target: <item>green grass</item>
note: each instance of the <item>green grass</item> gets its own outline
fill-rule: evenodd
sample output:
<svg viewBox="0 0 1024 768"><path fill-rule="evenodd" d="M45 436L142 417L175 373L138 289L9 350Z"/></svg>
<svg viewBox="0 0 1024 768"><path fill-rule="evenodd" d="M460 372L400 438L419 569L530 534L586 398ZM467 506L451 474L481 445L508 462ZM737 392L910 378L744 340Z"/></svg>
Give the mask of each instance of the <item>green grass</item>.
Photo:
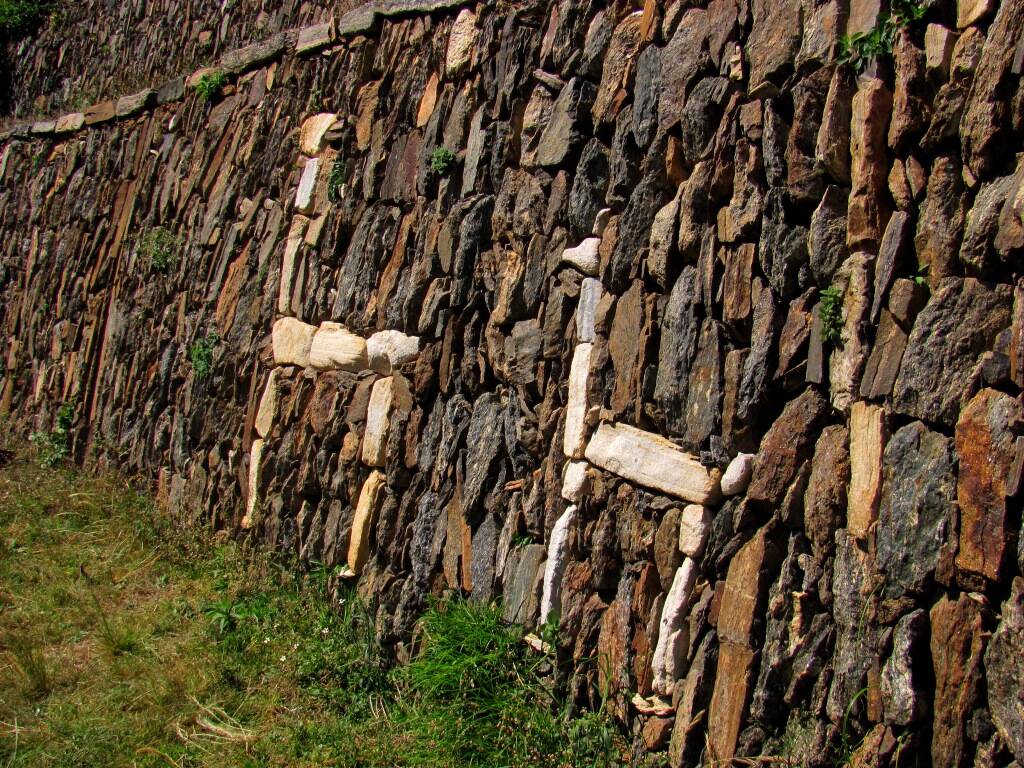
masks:
<svg viewBox="0 0 1024 768"><path fill-rule="evenodd" d="M195 90L200 100L205 103L212 101L218 98L227 82L227 74L221 71L217 70L202 75L195 85Z"/></svg>
<svg viewBox="0 0 1024 768"><path fill-rule="evenodd" d="M0 34L7 35L18 35L26 33L39 24L46 15L50 13L53 3L49 0L0 0Z"/></svg>
<svg viewBox="0 0 1024 768"><path fill-rule="evenodd" d="M150 268L158 272L167 272L177 263L179 250L181 246L180 239L167 228L158 226L147 230L139 239L139 250L142 260L148 264Z"/></svg>
<svg viewBox="0 0 1024 768"><path fill-rule="evenodd" d="M432 151L430 159L430 166L432 171L439 175L445 175L453 165L456 159L455 154L449 149L443 146L439 146Z"/></svg>
<svg viewBox="0 0 1024 768"><path fill-rule="evenodd" d="M189 360L197 379L202 380L208 378L213 371L214 353L220 341L219 333L211 332L205 336L196 338L189 350Z"/></svg>
<svg viewBox="0 0 1024 768"><path fill-rule="evenodd" d="M37 458L20 449L15 460L0 469L0 766L333 766L337 768L589 767L619 765L623 747L618 733L603 712L569 719L565 701L552 691L545 672L553 659L530 652L517 629L503 624L498 607L473 606L457 599L436 603L422 620L412 663L396 668L376 641L372 618L351 592L330 599L324 569L303 575L291 567L281 567L226 538L181 527L146 498L115 477L89 477L65 467L41 470Z"/></svg>

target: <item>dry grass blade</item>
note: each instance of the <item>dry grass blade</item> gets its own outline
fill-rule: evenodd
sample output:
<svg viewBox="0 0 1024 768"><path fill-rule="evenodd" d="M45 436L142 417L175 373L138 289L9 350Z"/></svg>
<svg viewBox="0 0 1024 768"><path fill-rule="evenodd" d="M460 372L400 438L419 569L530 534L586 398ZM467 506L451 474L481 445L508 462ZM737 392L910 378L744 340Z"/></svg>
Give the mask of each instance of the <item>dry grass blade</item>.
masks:
<svg viewBox="0 0 1024 768"><path fill-rule="evenodd" d="M220 707L203 704L193 697L189 697L200 711L192 720L192 729L187 731L179 723L176 727L177 734L185 743L200 746L199 742L223 742L248 745L256 740L256 734L243 726L233 717Z"/></svg>

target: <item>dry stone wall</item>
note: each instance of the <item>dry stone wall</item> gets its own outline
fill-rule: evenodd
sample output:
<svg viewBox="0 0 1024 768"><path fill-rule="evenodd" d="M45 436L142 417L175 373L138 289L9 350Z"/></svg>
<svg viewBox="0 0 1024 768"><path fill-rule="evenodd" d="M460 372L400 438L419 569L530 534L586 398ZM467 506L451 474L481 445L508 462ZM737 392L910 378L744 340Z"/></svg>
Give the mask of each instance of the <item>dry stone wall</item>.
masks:
<svg viewBox="0 0 1024 768"><path fill-rule="evenodd" d="M5 329L0 408L16 430L47 429L61 404L75 404L74 457L157 478L160 495L178 510L359 582L386 643L403 643L429 597L451 590L481 601L502 599L506 618L533 628L558 620L560 676L582 703L610 690L610 707L635 737L635 749L680 767L766 754L810 764L1005 766L1024 760L1024 544L1021 540L1024 354L1024 171L1018 165L1024 122L1024 0L925 4L925 17L896 33L892 51L859 73L839 61L840 37L883 22L878 3L725 1L604 5L581 0L518 4L385 0L222 54L228 85L208 103L191 88L203 71L107 103L7 131L0 160L0 321ZM153 260L148 235L159 229L173 244L173 258Z"/></svg>

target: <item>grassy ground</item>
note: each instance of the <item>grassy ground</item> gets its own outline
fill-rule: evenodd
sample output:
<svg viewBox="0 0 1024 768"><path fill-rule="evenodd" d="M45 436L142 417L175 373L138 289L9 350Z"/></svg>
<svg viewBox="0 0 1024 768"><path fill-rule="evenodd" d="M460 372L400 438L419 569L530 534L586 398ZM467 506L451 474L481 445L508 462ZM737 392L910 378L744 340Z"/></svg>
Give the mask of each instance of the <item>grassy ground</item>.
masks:
<svg viewBox="0 0 1024 768"><path fill-rule="evenodd" d="M64 467L40 468L38 457L20 453L0 469L0 766L335 766L339 768L499 766L608 766L620 764L622 749L617 732L600 713L567 719L564 703L548 693L541 672L548 660L528 652L517 631L500 623L498 610L452 601L434 607L423 620L420 649L410 665L391 669L362 607L351 597L330 603L323 571L302 576L242 551L233 542L179 530L145 498L114 477L93 478Z"/></svg>

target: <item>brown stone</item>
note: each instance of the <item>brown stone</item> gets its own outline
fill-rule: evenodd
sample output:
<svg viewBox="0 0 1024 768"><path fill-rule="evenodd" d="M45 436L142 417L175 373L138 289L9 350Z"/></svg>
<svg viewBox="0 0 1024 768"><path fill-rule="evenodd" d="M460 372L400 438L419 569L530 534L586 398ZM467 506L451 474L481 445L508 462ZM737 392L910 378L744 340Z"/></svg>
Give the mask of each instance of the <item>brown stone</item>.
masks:
<svg viewBox="0 0 1024 768"><path fill-rule="evenodd" d="M757 624L761 621L768 587L777 553L775 547L768 538L767 530L762 529L737 552L730 563L719 610L717 626L718 634L722 641L750 648L755 646Z"/></svg>
<svg viewBox="0 0 1024 768"><path fill-rule="evenodd" d="M957 497L961 512L960 541L956 564L961 572L995 581L1001 578L1008 554L1011 532L1006 499L1006 480L1016 454L1014 430L1024 416L1024 410L1018 400L992 389L985 389L978 393L960 414L955 437L959 463Z"/></svg>
<svg viewBox="0 0 1024 768"><path fill-rule="evenodd" d="M977 704L983 685L982 659L985 642L985 610L981 603L962 593L956 601L945 596L930 609L931 638L930 645L935 682L933 735L931 745L932 765L936 768L959 768L967 763L970 747L966 732L971 713Z"/></svg>
<svg viewBox="0 0 1024 768"><path fill-rule="evenodd" d="M625 85L643 37L641 31L643 12L634 12L621 21L616 27L604 56L601 79L592 109L595 124L613 121L623 100L619 95L620 91Z"/></svg>
<svg viewBox="0 0 1024 768"><path fill-rule="evenodd" d="M880 80L870 79L861 84L853 99L850 140L852 186L848 206L847 244L851 250L860 248L874 250L880 241L889 216L887 178L889 165L886 156L886 133L892 107L892 95Z"/></svg>
<svg viewBox="0 0 1024 768"><path fill-rule="evenodd" d="M835 532L844 524L847 505L847 486L850 474L849 437L847 429L840 425L830 425L823 430L815 445L813 463L804 496L804 528L816 555L822 558L834 549Z"/></svg>
<svg viewBox="0 0 1024 768"><path fill-rule="evenodd" d="M847 527L850 535L859 540L866 540L873 531L873 527L878 517L878 503L882 486L882 457L886 440L886 423L884 409L861 401L853 404L850 411L850 479Z"/></svg>
<svg viewBox="0 0 1024 768"><path fill-rule="evenodd" d="M737 741L743 725L750 698L756 657L756 652L746 647L729 642L724 642L720 645L714 690L708 712L707 758L715 764L730 764L735 754Z"/></svg>

